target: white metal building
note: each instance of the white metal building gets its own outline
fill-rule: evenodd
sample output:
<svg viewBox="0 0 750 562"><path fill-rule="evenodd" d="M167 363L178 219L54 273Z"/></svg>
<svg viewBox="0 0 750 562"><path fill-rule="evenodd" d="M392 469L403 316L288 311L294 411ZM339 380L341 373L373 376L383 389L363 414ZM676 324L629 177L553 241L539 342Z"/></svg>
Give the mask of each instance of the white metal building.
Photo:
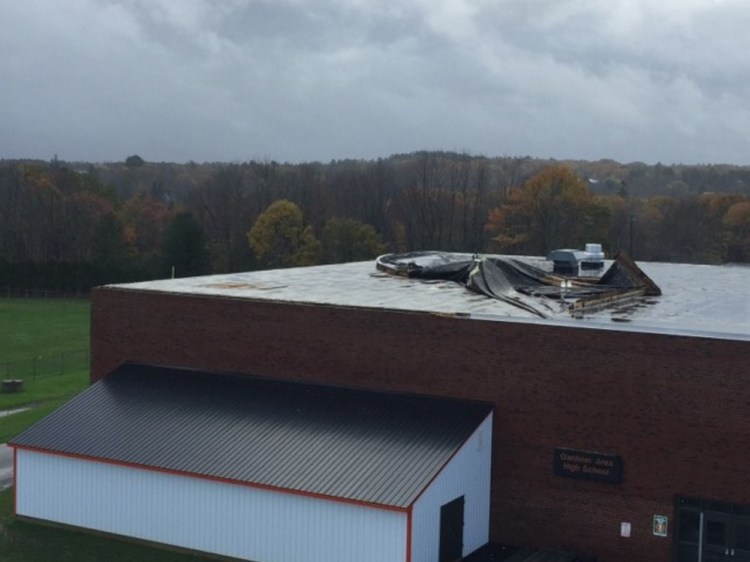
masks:
<svg viewBox="0 0 750 562"><path fill-rule="evenodd" d="M259 378L126 364L17 437L11 444L15 450L16 515L256 562L454 562L484 545L489 541L489 521L492 409L487 403L286 382Z"/></svg>

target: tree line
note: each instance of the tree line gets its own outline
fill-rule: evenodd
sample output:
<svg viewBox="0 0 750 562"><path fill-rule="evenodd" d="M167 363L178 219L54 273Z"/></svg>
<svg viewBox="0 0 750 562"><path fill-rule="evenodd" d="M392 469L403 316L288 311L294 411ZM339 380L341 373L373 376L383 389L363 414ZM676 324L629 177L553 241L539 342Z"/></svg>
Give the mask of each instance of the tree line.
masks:
<svg viewBox="0 0 750 562"><path fill-rule="evenodd" d="M425 250L542 255L553 248L582 248L586 242L600 242L610 256L623 249L639 260L703 263L750 262L750 168L733 166L649 166L639 163L551 161L526 158L487 158L455 153L421 152L370 161L348 160L326 163L285 164L271 161L236 163L175 164L146 162L136 154L119 163L99 164L27 161L0 161L0 286L74 290L114 282L370 259L381 253Z"/></svg>

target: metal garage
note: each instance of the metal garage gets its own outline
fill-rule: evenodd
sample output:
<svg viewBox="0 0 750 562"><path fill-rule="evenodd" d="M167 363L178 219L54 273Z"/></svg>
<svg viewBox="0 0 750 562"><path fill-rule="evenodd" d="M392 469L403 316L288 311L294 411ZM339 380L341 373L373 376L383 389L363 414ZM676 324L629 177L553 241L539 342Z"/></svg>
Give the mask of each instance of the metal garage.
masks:
<svg viewBox="0 0 750 562"><path fill-rule="evenodd" d="M308 384L172 368L125 364L12 441L15 452L16 514L20 516L242 559L268 562L454 562L488 542L492 419L492 406L486 403Z"/></svg>

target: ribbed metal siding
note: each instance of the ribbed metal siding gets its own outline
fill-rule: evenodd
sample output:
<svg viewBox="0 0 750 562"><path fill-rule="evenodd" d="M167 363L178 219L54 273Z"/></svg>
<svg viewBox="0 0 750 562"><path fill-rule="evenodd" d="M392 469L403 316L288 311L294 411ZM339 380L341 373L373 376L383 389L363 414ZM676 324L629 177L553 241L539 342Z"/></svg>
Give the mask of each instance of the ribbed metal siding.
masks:
<svg viewBox="0 0 750 562"><path fill-rule="evenodd" d="M439 559L440 527L440 507L462 495L465 499L464 510L463 555L466 556L489 541L489 524L491 469L492 414L479 427L429 487L415 503L412 518L412 562L434 562Z"/></svg>
<svg viewBox="0 0 750 562"><path fill-rule="evenodd" d="M18 449L17 453L17 514L207 552L262 562L405 562L407 517L405 513L253 488Z"/></svg>

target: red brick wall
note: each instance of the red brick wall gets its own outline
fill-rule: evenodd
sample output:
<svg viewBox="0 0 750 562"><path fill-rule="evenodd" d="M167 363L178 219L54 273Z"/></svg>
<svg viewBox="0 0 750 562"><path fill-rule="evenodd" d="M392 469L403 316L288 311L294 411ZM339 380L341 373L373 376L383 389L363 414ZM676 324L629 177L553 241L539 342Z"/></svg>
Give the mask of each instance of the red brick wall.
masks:
<svg viewBox="0 0 750 562"><path fill-rule="evenodd" d="M600 562L670 561L673 538L655 538L650 532L653 514L668 515L674 531L674 494L750 504L750 386L746 377L750 363L750 342L476 320L416 313L163 294L103 288L94 291L92 311L92 378L99 378L126 360L260 375L493 401L496 405L493 456L492 540L518 545L565 549L599 555ZM553 474L553 452L557 446L618 454L624 461L623 481L618 485L566 479ZM618 536L622 520L633 524L630 539Z"/></svg>

